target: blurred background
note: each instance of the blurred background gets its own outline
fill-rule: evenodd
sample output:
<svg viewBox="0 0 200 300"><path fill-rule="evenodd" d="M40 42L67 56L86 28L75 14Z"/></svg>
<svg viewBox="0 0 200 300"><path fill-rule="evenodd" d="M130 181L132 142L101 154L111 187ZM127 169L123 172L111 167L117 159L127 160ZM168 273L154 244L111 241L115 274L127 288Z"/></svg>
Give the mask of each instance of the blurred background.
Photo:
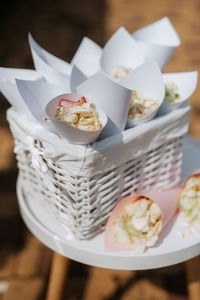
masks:
<svg viewBox="0 0 200 300"><path fill-rule="evenodd" d="M16 68L33 68L33 64L27 38L28 32L32 33L37 42L49 52L69 62L84 36L88 36L102 47L110 36L122 25L132 32L163 17L168 16L183 42L172 58L165 71L172 72L200 70L200 40L199 36L200 30L200 0L160 0L87 0L83 1L79 0L42 0L10 0L1 5L0 18L0 66ZM40 300L44 298L51 260L51 251L39 242L26 228L19 214L15 189L17 176L17 170L15 158L13 154L13 140L6 119L6 111L10 106L1 94L0 97L0 300ZM185 286L185 278L183 264L175 266L156 270L135 272L131 271L115 271L89 267L75 262L71 262L68 277L66 289L62 299L79 300L113 300L117 299L154 300L182 300L187 299L187 292ZM190 128L189 133L196 138L200 140L200 104L199 85L189 101L192 105Z"/></svg>

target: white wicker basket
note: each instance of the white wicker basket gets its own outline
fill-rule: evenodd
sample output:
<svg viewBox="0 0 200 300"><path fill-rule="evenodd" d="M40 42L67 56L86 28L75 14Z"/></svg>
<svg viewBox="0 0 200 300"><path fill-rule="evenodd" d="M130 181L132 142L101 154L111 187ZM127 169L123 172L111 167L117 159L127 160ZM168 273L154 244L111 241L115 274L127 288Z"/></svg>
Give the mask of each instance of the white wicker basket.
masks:
<svg viewBox="0 0 200 300"><path fill-rule="evenodd" d="M72 231L78 239L87 239L92 237L102 230L108 217L117 201L122 196L126 196L134 192L146 191L150 189L166 189L178 184L180 179L182 156L181 148L182 138L188 129L188 125L190 106L185 106L165 115L159 117L141 126L129 129L119 134L87 146L69 144L54 134L47 131L39 125L17 113L13 108L9 109L7 116L15 141L15 151L17 155L18 165L23 185L23 193L32 201L39 198L42 205L46 205L47 209L57 214L57 220Z"/></svg>

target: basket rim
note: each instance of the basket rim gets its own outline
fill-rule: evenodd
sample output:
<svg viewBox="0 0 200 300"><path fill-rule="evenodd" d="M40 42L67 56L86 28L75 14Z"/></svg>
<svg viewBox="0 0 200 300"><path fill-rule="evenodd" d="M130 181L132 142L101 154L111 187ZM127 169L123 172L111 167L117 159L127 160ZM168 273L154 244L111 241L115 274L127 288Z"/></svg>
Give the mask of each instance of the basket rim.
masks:
<svg viewBox="0 0 200 300"><path fill-rule="evenodd" d="M126 130L120 134L115 135L104 139L104 140L96 142L91 145L77 145L69 143L43 128L40 124L35 124L35 122L24 117L22 122L22 116L12 108L7 111L7 118L10 124L14 137L20 140L21 136L21 142L25 142L28 136L30 136L41 141L48 152L50 152L50 158L54 161L71 167L70 173L75 176L86 176L101 173L106 170L111 170L132 159L134 159L155 149L161 145L183 136L187 133L189 120L190 105L185 106L177 109L165 115L161 115L148 123Z"/></svg>

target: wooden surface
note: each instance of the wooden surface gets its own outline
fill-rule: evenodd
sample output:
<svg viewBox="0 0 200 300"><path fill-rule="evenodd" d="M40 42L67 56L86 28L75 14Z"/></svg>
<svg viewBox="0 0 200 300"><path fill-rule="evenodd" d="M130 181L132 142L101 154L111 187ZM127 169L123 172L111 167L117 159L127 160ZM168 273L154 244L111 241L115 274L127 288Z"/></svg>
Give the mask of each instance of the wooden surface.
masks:
<svg viewBox="0 0 200 300"><path fill-rule="evenodd" d="M198 257L185 262L185 267L187 282L187 287L189 298L191 300L195 300L200 299L200 262L199 257Z"/></svg>
<svg viewBox="0 0 200 300"><path fill-rule="evenodd" d="M27 40L27 32L31 31L36 40L46 49L56 55L69 61L83 36L87 35L102 46L115 30L124 25L131 32L156 20L166 15L170 18L180 36L182 43L169 63L165 71L172 72L196 70L200 70L200 40L199 36L200 30L200 0L150 0L94 0L80 0L68 1L60 0L56 2L50 0L44 1L35 0L25 1L10 1L0 11L0 37L1 41L0 54L0 66L11 67L32 68L33 66ZM0 94L0 246L0 300L20 300L24 299L33 300L44 300L50 264L51 252L31 235L26 230L20 218L15 191L17 169L13 151L13 141L6 120L6 110L9 106L4 98ZM115 271L96 268L90 268L72 261L69 268L68 284L63 294L63 300L119 300L182 300L187 299L187 293L183 266L179 265L168 268L134 273L130 271ZM193 136L200 139L200 90L199 85L189 101L193 107L191 115L190 132Z"/></svg>
<svg viewBox="0 0 200 300"><path fill-rule="evenodd" d="M70 290L70 286L67 283L66 276L67 278L67 272L70 260L56 252L54 252L53 256L51 269L50 276L48 284L46 300L55 300L53 299L61 300L63 297L65 284Z"/></svg>

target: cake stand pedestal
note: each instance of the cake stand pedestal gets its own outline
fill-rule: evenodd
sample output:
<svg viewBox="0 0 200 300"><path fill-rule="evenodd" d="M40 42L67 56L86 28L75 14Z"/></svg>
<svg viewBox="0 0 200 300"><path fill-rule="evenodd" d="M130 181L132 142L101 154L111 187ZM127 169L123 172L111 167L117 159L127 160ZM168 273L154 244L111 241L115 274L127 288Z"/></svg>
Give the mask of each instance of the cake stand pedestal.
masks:
<svg viewBox="0 0 200 300"><path fill-rule="evenodd" d="M32 201L24 195L22 181L19 176L17 187L17 192L21 214L27 226L35 236L55 252L53 259L50 281L47 293L47 300L60 300L62 296L62 292L67 271L69 259L75 260L79 262L94 266L106 268L126 270L140 270L157 268L171 265L186 261L185 265L187 275L189 299L194 300L200 299L200 266L198 258L194 258L200 254L200 237L197 233L186 239L182 238L179 233L183 223L179 217L174 217L162 233L156 246L149 249L143 254L135 254L131 252L108 252L104 251L104 237L103 233L88 241L82 241L78 240L59 223L55 215L47 210L42 199ZM183 179L189 175L194 170L200 166L200 143L187 135L184 141L183 154Z"/></svg>

